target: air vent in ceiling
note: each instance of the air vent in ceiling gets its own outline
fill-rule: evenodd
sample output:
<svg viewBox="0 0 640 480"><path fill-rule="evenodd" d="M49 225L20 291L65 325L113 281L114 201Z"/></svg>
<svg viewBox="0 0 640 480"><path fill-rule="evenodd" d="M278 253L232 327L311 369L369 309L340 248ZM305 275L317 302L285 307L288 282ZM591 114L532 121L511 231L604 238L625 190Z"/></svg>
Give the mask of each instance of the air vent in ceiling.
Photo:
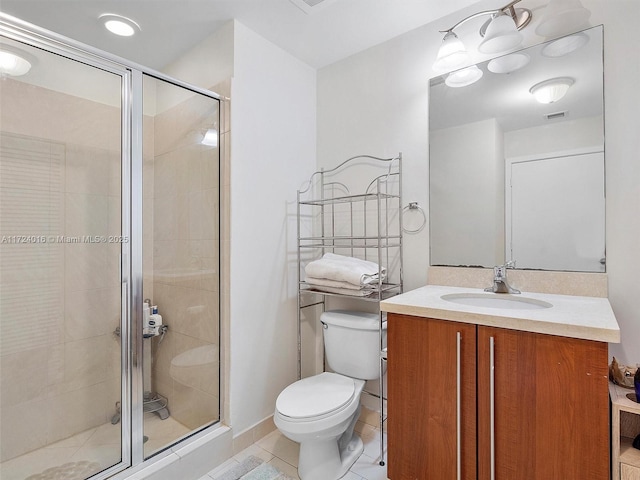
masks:
<svg viewBox="0 0 640 480"><path fill-rule="evenodd" d="M308 14L314 13L321 10L325 8L329 5L335 2L337 0L289 0L304 12Z"/></svg>
<svg viewBox="0 0 640 480"><path fill-rule="evenodd" d="M566 111L560 111L562 112L557 112L553 113L545 114L545 118L548 120L552 120L562 118L564 118L568 112Z"/></svg>

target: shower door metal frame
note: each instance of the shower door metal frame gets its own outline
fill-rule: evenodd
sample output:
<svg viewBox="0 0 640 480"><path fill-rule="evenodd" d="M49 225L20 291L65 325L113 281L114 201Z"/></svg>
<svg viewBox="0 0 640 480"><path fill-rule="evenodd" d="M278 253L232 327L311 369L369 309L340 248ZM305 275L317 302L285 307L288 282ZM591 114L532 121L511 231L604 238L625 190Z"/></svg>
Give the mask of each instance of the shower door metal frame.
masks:
<svg viewBox="0 0 640 480"><path fill-rule="evenodd" d="M101 480L116 476L120 479L128 469L139 466L145 462L143 447L143 396L142 333L143 275L142 262L143 254L142 225L143 191L143 74L219 101L223 98L214 92L192 85L130 61L23 21L0 11L0 37L5 37L120 76L122 80L121 117L121 235L128 238L129 242L123 242L120 255L121 289L121 426L121 461L93 476L91 480ZM222 402L220 404L218 419L222 418ZM219 421L204 429L215 428Z"/></svg>

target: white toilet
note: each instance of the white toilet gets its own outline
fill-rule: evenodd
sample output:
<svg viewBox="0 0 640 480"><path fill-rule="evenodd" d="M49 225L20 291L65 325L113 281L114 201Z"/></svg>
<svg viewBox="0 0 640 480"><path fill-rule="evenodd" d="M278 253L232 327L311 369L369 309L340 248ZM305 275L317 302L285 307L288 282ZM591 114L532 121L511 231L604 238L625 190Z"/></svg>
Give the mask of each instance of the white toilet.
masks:
<svg viewBox="0 0 640 480"><path fill-rule="evenodd" d="M337 480L345 475L363 451L363 442L353 430L360 412L360 395L366 381L380 378L380 354L379 315L370 313L337 310L321 313L326 361L335 373L326 372L297 381L283 390L277 398L274 423L284 436L300 444L298 471L301 480ZM386 345L386 321L383 325L383 345Z"/></svg>

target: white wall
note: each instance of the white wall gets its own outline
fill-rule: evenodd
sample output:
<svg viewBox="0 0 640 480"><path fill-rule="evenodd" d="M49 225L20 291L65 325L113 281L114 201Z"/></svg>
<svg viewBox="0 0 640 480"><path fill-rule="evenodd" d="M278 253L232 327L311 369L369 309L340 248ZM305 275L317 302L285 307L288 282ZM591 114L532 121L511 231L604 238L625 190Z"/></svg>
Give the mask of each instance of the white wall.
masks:
<svg viewBox="0 0 640 480"><path fill-rule="evenodd" d="M231 422L234 429L239 432L272 415L277 395L297 377L297 346L296 325L297 319L296 234L295 199L300 183L315 170L316 72L236 21L235 27L234 77L232 85L231 131L232 135L231 175Z"/></svg>
<svg viewBox="0 0 640 480"><path fill-rule="evenodd" d="M495 118L449 128L432 131L430 137L431 185L430 198L433 208L430 224L432 231L430 250L431 265L485 266L490 267L504 263L504 158L503 149L504 141L501 128Z"/></svg>
<svg viewBox="0 0 640 480"><path fill-rule="evenodd" d="M428 207L428 93L429 60L425 44L424 30L418 29L409 33L318 71L318 167L332 168L345 159L355 155L368 154L384 157L391 157L403 152L403 203L416 202L426 211ZM428 262L428 229L424 229L420 234L405 236L405 290L425 285Z"/></svg>
<svg viewBox="0 0 640 480"><path fill-rule="evenodd" d="M621 329L622 344L610 346L610 355L614 355L623 363L631 364L640 363L640 311L636 302L640 295L640 282L638 276L640 269L640 163L638 159L640 155L640 117L637 110L640 103L640 91L637 87L637 79L640 75L640 56L637 49L640 44L640 33L634 20L640 16L640 2L635 0L617 1L614 8L605 0L591 1L582 3L593 11L592 21L604 23L605 105L606 220L607 270L609 281L609 298Z"/></svg>
<svg viewBox="0 0 640 480"><path fill-rule="evenodd" d="M209 88L232 77L234 69L234 28L235 22L230 21L208 37L182 57L165 68L166 73L176 78L204 88Z"/></svg>
<svg viewBox="0 0 640 480"><path fill-rule="evenodd" d="M402 150L405 158L404 202L417 201L426 208L428 195L428 79L434 75L431 67L441 40L438 30L449 27L465 16L491 4L482 2L476 6L415 30L320 70L318 76L318 161L321 166L334 165L339 158L367 151L391 153ZM640 34L633 21L640 13L640 2L633 0L618 0L614 9L608 0L583 0L583 4L592 11L591 25L605 24L605 105L607 204L607 265L609 280L609 298L621 328L622 345L611 345L611 353L628 363L640 362L640 313L635 300L640 297L640 247L640 164L637 160L640 149L640 118L636 111L640 101L640 91L635 84L640 72L640 57L637 53ZM426 230L419 235L406 236L405 265L407 289L426 284L428 234ZM527 40L525 46L533 45L544 39L533 36ZM479 56L475 61L486 60Z"/></svg>
<svg viewBox="0 0 640 480"><path fill-rule="evenodd" d="M235 436L272 415L277 396L297 375L297 304L295 191L315 169L316 71L240 24L234 21L210 37L167 71L174 76L207 88L231 76L231 129L230 310L230 411L225 414L234 431Z"/></svg>
<svg viewBox="0 0 640 480"><path fill-rule="evenodd" d="M604 143L603 128L603 116L594 116L523 129L510 131L504 133L505 158L520 157L534 155L564 152L568 150L590 148L601 149Z"/></svg>

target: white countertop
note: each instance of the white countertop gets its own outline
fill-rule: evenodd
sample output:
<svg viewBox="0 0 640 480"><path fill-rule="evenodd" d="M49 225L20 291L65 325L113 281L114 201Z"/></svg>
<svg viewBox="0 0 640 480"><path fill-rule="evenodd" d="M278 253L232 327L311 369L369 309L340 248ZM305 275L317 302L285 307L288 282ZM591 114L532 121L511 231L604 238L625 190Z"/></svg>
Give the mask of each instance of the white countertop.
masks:
<svg viewBox="0 0 640 480"><path fill-rule="evenodd" d="M467 294L493 296L507 295L485 292L481 289L428 285L385 300L380 303L381 311L402 314L525 331L583 339L614 343L620 343L620 330L609 302L607 298L546 294L525 292L512 296L550 303L552 307L534 310L524 309L505 309L463 305L442 299L442 295L455 294Z"/></svg>

